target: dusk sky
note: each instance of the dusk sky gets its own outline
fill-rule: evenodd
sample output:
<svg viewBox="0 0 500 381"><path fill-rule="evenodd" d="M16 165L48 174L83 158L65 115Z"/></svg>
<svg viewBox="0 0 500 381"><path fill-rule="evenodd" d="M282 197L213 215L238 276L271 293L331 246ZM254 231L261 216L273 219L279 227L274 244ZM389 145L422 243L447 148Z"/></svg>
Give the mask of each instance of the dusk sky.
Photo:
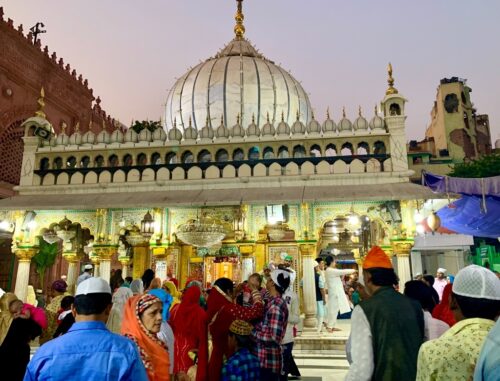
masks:
<svg viewBox="0 0 500 381"><path fill-rule="evenodd" d="M386 86L386 66L390 60L394 68L395 86L407 99L407 134L409 139L423 139L440 78L456 76L466 79L473 90L471 97L479 113L489 114L493 141L500 138L500 22L500 0L438 0L400 1L392 0L244 0L243 7L245 18L246 36L264 55L292 73L308 93L317 118L323 121L328 105L335 121L339 121L343 105L350 119L354 121L360 104L367 119L373 115L373 107L384 97ZM78 1L56 0L3 0L5 18L12 18L16 26L22 22L25 31L38 21L43 22L48 32L42 36L42 44L47 45L88 80L96 95L100 96L104 110L127 125L134 119L159 119L168 91L175 81L191 67L213 55L232 39L236 4L235 0L147 0L94 0Z"/></svg>

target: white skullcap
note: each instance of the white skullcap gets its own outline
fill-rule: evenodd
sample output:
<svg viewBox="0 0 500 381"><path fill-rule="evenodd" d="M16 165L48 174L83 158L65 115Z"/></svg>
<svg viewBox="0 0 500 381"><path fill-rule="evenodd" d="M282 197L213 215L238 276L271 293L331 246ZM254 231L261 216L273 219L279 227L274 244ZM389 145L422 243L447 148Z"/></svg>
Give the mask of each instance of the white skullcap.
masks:
<svg viewBox="0 0 500 381"><path fill-rule="evenodd" d="M453 293L462 296L474 298L481 298L493 300L500 300L500 281L493 272L483 267L475 265L469 265L458 272L455 278L452 288Z"/></svg>
<svg viewBox="0 0 500 381"><path fill-rule="evenodd" d="M281 274L286 280L286 278L290 279L289 287L291 284L291 272L287 270L281 269L276 269L272 271L271 272L270 276L274 283L285 290L289 288L288 287L284 288L282 284L280 283L279 278Z"/></svg>
<svg viewBox="0 0 500 381"><path fill-rule="evenodd" d="M85 270L90 270L94 267L90 264L86 264L84 267Z"/></svg>
<svg viewBox="0 0 500 381"><path fill-rule="evenodd" d="M92 277L83 281L78 285L75 296L81 295L85 295L99 293L106 293L111 294L111 289L109 283L103 279L99 277Z"/></svg>
<svg viewBox="0 0 500 381"><path fill-rule="evenodd" d="M439 273L443 273L444 275L447 271L446 269L442 268L438 268L437 271Z"/></svg>

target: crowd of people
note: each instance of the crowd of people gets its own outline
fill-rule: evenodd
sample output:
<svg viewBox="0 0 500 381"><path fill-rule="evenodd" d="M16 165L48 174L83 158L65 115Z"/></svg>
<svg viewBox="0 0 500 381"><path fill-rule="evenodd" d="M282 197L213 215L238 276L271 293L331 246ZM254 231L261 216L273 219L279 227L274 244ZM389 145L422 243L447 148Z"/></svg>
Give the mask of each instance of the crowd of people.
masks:
<svg viewBox="0 0 500 381"><path fill-rule="evenodd" d="M301 321L299 299L295 289L296 272L292 267L292 258L287 256L280 265L271 264L238 285L228 278L219 278L206 290L200 281L189 279L180 292L177 279L170 278L162 282L151 269L146 270L141 279L123 278L120 270L115 271L108 282L92 275L92 265L87 265L78 280L75 295L71 295L64 279L52 283L52 295L48 302L37 297L31 288L25 304L12 293L5 293L0 299L0 363L6 380L119 380L180 381L287 380L289 375L301 376L292 356L294 340ZM488 269L473 265L465 267L454 278L446 275L446 269L438 269L436 278L418 275L399 290L399 281L389 258L381 248L373 247L364 259L361 277L354 269L339 269L334 257L317 258L315 269L318 332L338 332L337 318L350 314L351 332L347 345L347 357L351 365L345 380L496 380L500 380L500 323L495 323L500 313L500 280ZM37 337L41 345L30 362L30 342Z"/></svg>
<svg viewBox="0 0 500 381"><path fill-rule="evenodd" d="M5 293L0 300L0 366L8 371L5 375L9 381L26 380L140 380L158 381L177 380L181 381L230 380L286 380L289 373L299 375L292 355L295 327L300 321L299 300L292 286L296 275L287 257L283 264L267 266L263 274L256 273L237 286L228 278L218 278L210 289L204 289L198 280L188 280L180 293L175 277L162 282L151 269L146 270L141 279L123 279L120 270L115 271L108 282L92 275L92 266L87 264L78 279L75 295L70 295L66 282L61 279L53 282L51 298L42 308L21 301L12 293ZM41 345L30 362L30 342L38 337Z"/></svg>

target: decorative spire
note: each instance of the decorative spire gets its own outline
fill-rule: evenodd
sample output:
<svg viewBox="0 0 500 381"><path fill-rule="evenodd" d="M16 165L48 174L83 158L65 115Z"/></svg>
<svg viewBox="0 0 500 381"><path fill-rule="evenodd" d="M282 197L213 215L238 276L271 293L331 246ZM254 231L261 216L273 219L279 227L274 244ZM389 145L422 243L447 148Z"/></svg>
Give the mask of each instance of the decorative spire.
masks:
<svg viewBox="0 0 500 381"><path fill-rule="evenodd" d="M330 116L329 107L327 107L326 116L328 121L329 119L330 121Z"/></svg>
<svg viewBox="0 0 500 381"><path fill-rule="evenodd" d="M208 128L209 124L209 118L208 113L206 117L206 122L205 124Z"/></svg>
<svg viewBox="0 0 500 381"><path fill-rule="evenodd" d="M224 124L224 116L222 113L221 118L221 126L225 125Z"/></svg>
<svg viewBox="0 0 500 381"><path fill-rule="evenodd" d="M235 17L236 24L234 28L234 32L237 40L242 40L245 32L245 28L243 24L244 18L244 16L242 10L242 1L244 0L237 0L237 11Z"/></svg>
<svg viewBox="0 0 500 381"><path fill-rule="evenodd" d="M284 113L282 110L281 117L281 121L284 122Z"/></svg>
<svg viewBox="0 0 500 381"><path fill-rule="evenodd" d="M44 111L45 104L44 100L45 94L43 86L40 91L40 97L39 97L37 102L39 106L38 111L36 111L35 115L38 117L45 119L46 117L46 115Z"/></svg>
<svg viewBox="0 0 500 381"><path fill-rule="evenodd" d="M237 113L237 125L241 124L240 123L240 113Z"/></svg>
<svg viewBox="0 0 500 381"><path fill-rule="evenodd" d="M296 120L299 121L300 115L299 116L299 112L297 109L296 114Z"/></svg>
<svg viewBox="0 0 500 381"><path fill-rule="evenodd" d="M388 75L388 84L389 86L387 90L386 91L386 95L394 94L398 94L398 90L393 86L394 84L394 79L392 75L393 71L392 64L389 62L387 69Z"/></svg>
<svg viewBox="0 0 500 381"><path fill-rule="evenodd" d="M377 104L375 104L374 109L374 115L377 116Z"/></svg>
<svg viewBox="0 0 500 381"><path fill-rule="evenodd" d="M73 132L78 133L79 133L80 129L80 122L78 121L75 127L75 131Z"/></svg>
<svg viewBox="0 0 500 381"><path fill-rule="evenodd" d="M311 110L311 117L313 121L315 118L314 114L314 110Z"/></svg>
<svg viewBox="0 0 500 381"><path fill-rule="evenodd" d="M270 122L269 117L269 112L267 112L267 117L266 115L267 123L269 123Z"/></svg>
<svg viewBox="0 0 500 381"><path fill-rule="evenodd" d="M342 110L343 118L347 118L346 117L345 105Z"/></svg>
<svg viewBox="0 0 500 381"><path fill-rule="evenodd" d="M177 129L176 122L176 117L174 117L173 128L173 129Z"/></svg>
<svg viewBox="0 0 500 381"><path fill-rule="evenodd" d="M188 123L188 128L191 128L192 126L192 120L191 116L189 116Z"/></svg>
<svg viewBox="0 0 500 381"><path fill-rule="evenodd" d="M359 117L362 117L362 110L360 105L359 104L358 113Z"/></svg>
<svg viewBox="0 0 500 381"><path fill-rule="evenodd" d="M252 113L252 124L255 124L255 115L256 114Z"/></svg>

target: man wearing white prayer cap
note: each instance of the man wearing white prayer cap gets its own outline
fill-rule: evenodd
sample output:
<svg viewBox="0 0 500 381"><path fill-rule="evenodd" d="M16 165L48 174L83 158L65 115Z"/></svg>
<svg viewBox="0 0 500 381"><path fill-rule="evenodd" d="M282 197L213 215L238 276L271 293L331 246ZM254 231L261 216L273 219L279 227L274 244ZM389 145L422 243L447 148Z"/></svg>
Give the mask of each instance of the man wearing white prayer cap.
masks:
<svg viewBox="0 0 500 381"><path fill-rule="evenodd" d="M459 271L453 284L450 302L450 308L458 322L438 339L429 341L422 345L419 352L417 370L417 380L471 380L474 372L474 367L478 359L480 351L487 335L494 325L495 319L500 313L500 281L493 272L483 267L475 265L470 265Z"/></svg>
<svg viewBox="0 0 500 381"><path fill-rule="evenodd" d="M446 277L446 274L447 270L443 268L438 268L436 274L437 272L436 277L434 282L433 287L436 291L437 292L439 297L439 301L443 300L442 299L444 289L448 283L448 281Z"/></svg>
<svg viewBox="0 0 500 381"><path fill-rule="evenodd" d="M78 277L76 285L78 286L83 281L92 277L92 272L93 268L92 264L86 264L84 267L84 272Z"/></svg>
<svg viewBox="0 0 500 381"><path fill-rule="evenodd" d="M77 380L84 380L149 381L136 345L130 340L122 336L110 332L105 326L111 307L111 288L106 280L96 277L92 277L78 284L72 311L76 321L67 333L41 346L29 364L23 381L46 380L58 381Z"/></svg>

